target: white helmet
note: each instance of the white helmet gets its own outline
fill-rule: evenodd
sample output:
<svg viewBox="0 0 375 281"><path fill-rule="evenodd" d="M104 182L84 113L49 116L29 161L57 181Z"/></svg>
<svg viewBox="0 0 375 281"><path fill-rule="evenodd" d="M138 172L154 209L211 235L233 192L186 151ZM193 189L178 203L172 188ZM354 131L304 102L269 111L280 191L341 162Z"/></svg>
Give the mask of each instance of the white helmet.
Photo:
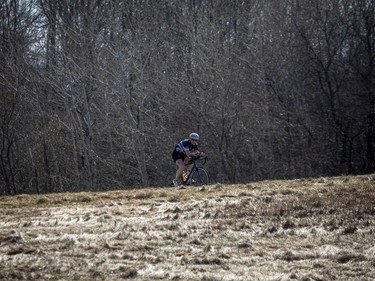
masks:
<svg viewBox="0 0 375 281"><path fill-rule="evenodd" d="M193 132L189 135L189 138L192 140L198 141L199 139L199 135L197 133Z"/></svg>

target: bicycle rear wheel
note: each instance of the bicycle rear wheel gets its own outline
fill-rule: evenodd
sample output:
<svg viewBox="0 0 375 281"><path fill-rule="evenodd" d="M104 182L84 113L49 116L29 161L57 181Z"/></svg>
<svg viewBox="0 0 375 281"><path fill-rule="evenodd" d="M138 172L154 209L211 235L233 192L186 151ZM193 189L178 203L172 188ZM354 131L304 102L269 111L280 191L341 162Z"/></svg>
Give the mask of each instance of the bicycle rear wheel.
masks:
<svg viewBox="0 0 375 281"><path fill-rule="evenodd" d="M170 172L169 170L165 176L164 181L164 185L165 187L169 187L173 186L172 181L175 177L176 173L176 170L170 170ZM181 185L181 180L179 180L179 185Z"/></svg>
<svg viewBox="0 0 375 281"><path fill-rule="evenodd" d="M208 172L203 168L200 167L196 169L198 170L194 170L192 176L191 175L192 180L192 184L195 185L206 185L210 183L210 180Z"/></svg>

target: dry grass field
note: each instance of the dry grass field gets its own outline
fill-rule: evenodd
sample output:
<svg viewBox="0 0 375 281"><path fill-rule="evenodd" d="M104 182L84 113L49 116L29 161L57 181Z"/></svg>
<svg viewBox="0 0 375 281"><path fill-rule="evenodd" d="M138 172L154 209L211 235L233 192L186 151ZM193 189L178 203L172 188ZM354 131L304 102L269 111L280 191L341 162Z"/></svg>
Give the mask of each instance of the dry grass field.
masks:
<svg viewBox="0 0 375 281"><path fill-rule="evenodd" d="M215 184L201 187L136 189L107 192L94 192L41 195L22 195L10 197L0 197L0 280L236 280L346 280L375 280L375 175L365 175L283 181L267 181L237 185Z"/></svg>

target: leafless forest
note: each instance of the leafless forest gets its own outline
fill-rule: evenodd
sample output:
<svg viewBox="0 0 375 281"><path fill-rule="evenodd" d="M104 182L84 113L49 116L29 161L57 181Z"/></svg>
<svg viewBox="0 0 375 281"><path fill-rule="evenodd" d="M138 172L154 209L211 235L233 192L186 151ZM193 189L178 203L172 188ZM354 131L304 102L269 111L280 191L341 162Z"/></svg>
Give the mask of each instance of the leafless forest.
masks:
<svg viewBox="0 0 375 281"><path fill-rule="evenodd" d="M0 194L42 193L105 190L128 187L143 187L158 186L165 170L172 165L171 151L175 143L193 130L201 134L201 145L210 157L209 170L216 183L243 183L269 179L286 179L355 174L369 174L375 172L375 20L373 0L271 0L267 1L245 0L132 0L126 1L94 0L0 0ZM280 261L287 262L288 255L280 251ZM213 264L216 259L199 260ZM250 245L238 251L247 251L254 246ZM289 259L300 258L290 254Z"/></svg>
<svg viewBox="0 0 375 281"><path fill-rule="evenodd" d="M154 280L241 281L375 281L375 173L367 176L320 178L304 178L286 181L275 180L233 185L216 184L189 188L156 188L128 189L120 191L65 193L37 195L0 196L0 280L39 280L88 280Z"/></svg>

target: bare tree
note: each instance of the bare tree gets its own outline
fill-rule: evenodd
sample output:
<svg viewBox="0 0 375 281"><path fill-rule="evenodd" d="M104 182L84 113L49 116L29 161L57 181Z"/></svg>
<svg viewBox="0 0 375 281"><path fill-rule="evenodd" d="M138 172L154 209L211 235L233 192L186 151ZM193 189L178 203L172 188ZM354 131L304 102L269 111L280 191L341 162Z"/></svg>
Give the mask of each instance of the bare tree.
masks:
<svg viewBox="0 0 375 281"><path fill-rule="evenodd" d="M372 172L375 168L374 87L374 8L369 1L288 1L150 1L88 1L44 0L26 1L8 0L0 3L0 110L0 182L2 193L45 192L115 188L130 186L148 186L158 184L164 170L173 164L170 154L174 144L193 130L201 134L203 147L210 156L210 173L215 180L226 182L244 182L269 178L288 178L327 174Z"/></svg>

